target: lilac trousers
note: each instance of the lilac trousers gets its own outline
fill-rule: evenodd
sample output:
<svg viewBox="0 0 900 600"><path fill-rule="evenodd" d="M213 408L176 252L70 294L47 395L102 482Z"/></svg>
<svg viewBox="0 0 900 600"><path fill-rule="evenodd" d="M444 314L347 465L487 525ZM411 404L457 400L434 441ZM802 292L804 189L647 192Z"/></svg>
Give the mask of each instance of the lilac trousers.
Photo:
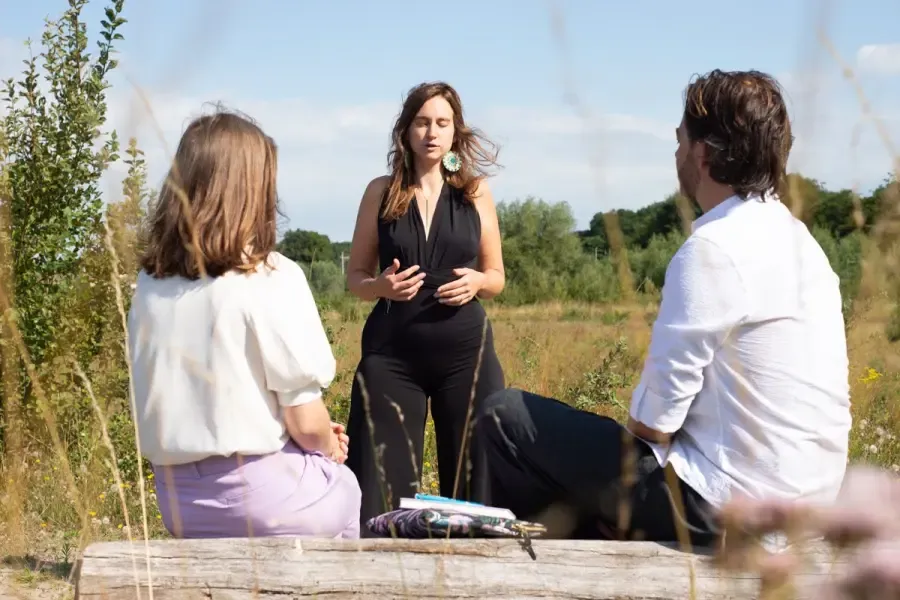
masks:
<svg viewBox="0 0 900 600"><path fill-rule="evenodd" d="M300 537L359 538L361 492L356 477L349 468L334 462L320 454L307 452L289 441L280 452L262 456L211 457L197 462L173 466L153 466L159 507L164 525L173 536L180 538L265 537L285 536Z"/></svg>

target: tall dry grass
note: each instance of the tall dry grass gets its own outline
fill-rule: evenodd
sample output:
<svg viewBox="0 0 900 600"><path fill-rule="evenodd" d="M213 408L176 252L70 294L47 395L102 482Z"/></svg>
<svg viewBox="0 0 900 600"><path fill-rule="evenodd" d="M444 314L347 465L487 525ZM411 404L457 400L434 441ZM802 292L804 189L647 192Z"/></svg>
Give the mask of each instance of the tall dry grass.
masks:
<svg viewBox="0 0 900 600"><path fill-rule="evenodd" d="M45 385L36 390L38 412L11 412L13 422L0 472L0 547L5 565L14 569L10 585L23 596L50 578L66 579L79 552L89 543L105 540L143 540L165 537L150 473L143 475L128 411L128 397L107 398L106 391L122 388L112 384L129 375L115 357L124 350L124 328L120 326L108 336L104 359L90 366L78 365L63 353L55 359L69 364L76 378L53 378L33 364L32 375ZM624 419L631 389L637 381L658 299L654 295L630 294L621 304L594 305L561 303L509 308L488 305L498 351L509 384L568 401L581 408ZM888 338L898 308L898 215L889 213L865 248L863 278L848 330L854 422L851 438L851 460L871 462L897 472L900 459L900 351ZM365 309L356 304L352 310L326 311L323 316L332 336L340 371L327 396L335 420L345 421ZM109 262L85 273L89 285L112 285L108 308L84 303L79 310L109 310L122 317L128 291L118 274L122 264L134 265L134 257L104 253ZM421 488L427 492L438 489L433 429L429 423ZM30 363L17 337L15 321L4 322L4 360L15 354ZM71 398L88 405L77 422L60 422L56 415L61 401ZM16 369L3 369L6 397L14 397L15 382L7 376ZM626 261L621 261L621 279L630 280ZM569 98L579 108L577 90L569 89ZM9 305L14 307L14 298L3 296ZM73 394L73 382L82 388ZM145 566L134 564L136 572Z"/></svg>
<svg viewBox="0 0 900 600"><path fill-rule="evenodd" d="M564 304L490 309L498 352L510 384L566 400L581 408L623 419L627 414L629 394L638 377L656 306L653 298L637 303L605 306ZM78 496L83 498L84 512L80 514L67 499L69 487L62 475L66 467L52 448L35 440L15 460L17 479L10 478L12 467L2 474L7 485L0 496L0 548L16 551L5 559L20 569L18 577L26 589L64 572L85 544L105 540L141 539L142 481L125 477L109 458L84 465L69 465L78 477ZM862 304L847 337L850 350L854 426L851 437L852 460L871 462L897 471L900 460L900 355L887 339L884 325L890 316L894 304L883 291ZM359 356L360 320L344 321L336 311L323 315L332 331L340 372L328 394L329 406L337 420L345 419L354 369ZM433 429L429 421L421 488L436 493L438 486ZM150 474L143 483L149 493L145 494L151 539L169 537L162 527ZM83 424L85 436L93 441L89 451L95 456L107 456L108 443L101 418ZM32 570L45 571L45 577L33 577Z"/></svg>

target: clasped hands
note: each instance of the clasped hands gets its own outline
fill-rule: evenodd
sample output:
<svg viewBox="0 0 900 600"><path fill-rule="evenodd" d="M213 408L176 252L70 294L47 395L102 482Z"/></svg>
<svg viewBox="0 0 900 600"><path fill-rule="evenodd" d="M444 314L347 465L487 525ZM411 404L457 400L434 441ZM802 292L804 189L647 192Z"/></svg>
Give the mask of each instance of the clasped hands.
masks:
<svg viewBox="0 0 900 600"><path fill-rule="evenodd" d="M379 275L375 283L376 295L383 298L394 301L409 301L419 292L426 273L419 272L420 267L415 265L401 271L399 261L395 258L393 263ZM458 279L440 286L434 295L440 303L452 306L461 306L471 301L480 292L484 285L486 277L482 272L469 268L458 268L453 270Z"/></svg>

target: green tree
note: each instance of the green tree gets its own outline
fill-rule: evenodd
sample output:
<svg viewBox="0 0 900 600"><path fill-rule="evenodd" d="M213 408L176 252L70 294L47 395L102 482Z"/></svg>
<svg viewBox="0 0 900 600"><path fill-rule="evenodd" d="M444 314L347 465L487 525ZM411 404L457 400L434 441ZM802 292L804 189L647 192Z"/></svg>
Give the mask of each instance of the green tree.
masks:
<svg viewBox="0 0 900 600"><path fill-rule="evenodd" d="M278 245L278 251L298 263L307 265L317 261L334 261L335 259L332 243L326 235L314 231L304 230L288 230Z"/></svg>
<svg viewBox="0 0 900 600"><path fill-rule="evenodd" d="M136 139L130 138L124 163L129 167L122 184L123 197L121 201L109 204L107 211L107 220L110 230L112 246L119 264L124 284L129 286L134 283L139 269L137 260L143 248L144 225L150 199L154 195L147 187L147 170L143 152L138 148Z"/></svg>
<svg viewBox="0 0 900 600"><path fill-rule="evenodd" d="M86 24L80 17L87 0L69 0L68 7L58 20L46 20L39 53L28 40L29 56L20 77L3 81L2 158L0 165L0 199L2 203L2 273L4 321L0 349L3 354L3 385L0 420L0 445L8 424L7 408L21 404L25 410L34 409L34 383L19 352L19 339L38 376L66 380L59 391L47 391L50 402L68 402L78 387L70 365L76 359L85 365L97 347L98 337L87 336L74 344L74 335L92 329L92 315L77 319L76 314L83 305L88 256L102 238L104 213L99 181L110 163L118 159L119 144L115 132L105 132L109 73L115 68L114 44L123 38L118 30L127 22L121 17L124 0L112 0L101 23L96 51L90 53ZM60 438L48 412L43 413L56 448L60 449Z"/></svg>
<svg viewBox="0 0 900 600"><path fill-rule="evenodd" d="M665 200L648 205L637 210L619 209L614 211L625 248L646 248L655 236L667 236L671 233L683 231L685 225L700 215L699 207L676 192L669 195ZM579 232L585 251L591 254L607 254L610 250L609 236L608 225L604 213L596 213L592 219L588 231Z"/></svg>
<svg viewBox="0 0 900 600"><path fill-rule="evenodd" d="M89 378L96 398L106 416L120 474L130 481L135 481L138 459L130 410L129 372L124 345L124 317L130 308L131 288L136 279L145 216L150 195L146 183L146 166L135 139L130 139L124 161L129 170L122 182L121 197L108 201L104 218L81 252L81 271L72 288L71 309L60 336L67 343L64 355L53 357L53 367L45 376L45 387L63 439L67 440L66 451L71 464L84 464L90 461L95 448L80 442L80 437L96 418L95 408L84 393L84 383L73 370L74 364L80 365Z"/></svg>
<svg viewBox="0 0 900 600"><path fill-rule="evenodd" d="M315 261L308 265L300 264L306 274L311 289L317 301L322 301L336 298L344 294L345 290L345 280L338 265L333 262L321 261Z"/></svg>
<svg viewBox="0 0 900 600"><path fill-rule="evenodd" d="M109 205L107 212L108 238L102 252L97 253L108 273L107 281L118 286L122 295L123 307L118 306L115 289L110 285L106 292L106 298L98 298L98 305L106 307L109 323L100 334L102 341L100 358L103 364L114 367L102 369L102 377L96 377L95 388L101 396L108 399L110 437L116 449L117 467L129 481L137 478L139 457L136 450L133 425L130 412L128 367L124 348L121 344L122 316L129 308L131 286L135 283L139 267L139 259L145 240L145 229L148 206L154 195L147 187L147 170L142 151L137 146L137 141L132 138L126 151L127 174L122 183L122 200Z"/></svg>
<svg viewBox="0 0 900 600"><path fill-rule="evenodd" d="M345 258L345 260L349 257L351 244L350 242L332 242L332 254L336 262L340 264L342 254Z"/></svg>
<svg viewBox="0 0 900 600"><path fill-rule="evenodd" d="M6 80L4 102L7 112L3 122L7 148L4 175L8 181L8 213L12 261L12 288L18 325L32 360L39 363L56 348L60 323L67 313L66 305L79 272L83 249L88 246L90 237L98 232L103 213L99 180L109 164L118 159L119 144L115 132L104 134L102 129L106 122L106 94L108 73L117 66L112 56L114 42L123 38L117 31L126 21L120 16L124 0L114 0L104 15L96 57L89 54L86 26L80 15L88 0L69 0L69 7L58 21L48 21L42 38L43 52L26 60L22 80Z"/></svg>
<svg viewBox="0 0 900 600"><path fill-rule="evenodd" d="M589 259L583 251L578 237L573 233L575 222L570 206L563 202L552 204L534 197L528 197L524 200L497 204L497 210L502 242L507 284L507 288L498 299L504 302L522 303L568 297L573 277L585 266Z"/></svg>

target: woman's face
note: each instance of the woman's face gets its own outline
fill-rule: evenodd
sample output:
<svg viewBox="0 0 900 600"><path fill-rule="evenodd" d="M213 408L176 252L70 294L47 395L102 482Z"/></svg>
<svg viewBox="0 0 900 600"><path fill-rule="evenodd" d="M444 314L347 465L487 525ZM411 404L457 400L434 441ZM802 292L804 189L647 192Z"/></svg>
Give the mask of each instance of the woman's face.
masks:
<svg viewBox="0 0 900 600"><path fill-rule="evenodd" d="M453 111L449 103L441 96L435 96L424 103L418 112L409 128L409 145L414 155L421 160L430 162L441 160L445 153L451 149L455 132Z"/></svg>

